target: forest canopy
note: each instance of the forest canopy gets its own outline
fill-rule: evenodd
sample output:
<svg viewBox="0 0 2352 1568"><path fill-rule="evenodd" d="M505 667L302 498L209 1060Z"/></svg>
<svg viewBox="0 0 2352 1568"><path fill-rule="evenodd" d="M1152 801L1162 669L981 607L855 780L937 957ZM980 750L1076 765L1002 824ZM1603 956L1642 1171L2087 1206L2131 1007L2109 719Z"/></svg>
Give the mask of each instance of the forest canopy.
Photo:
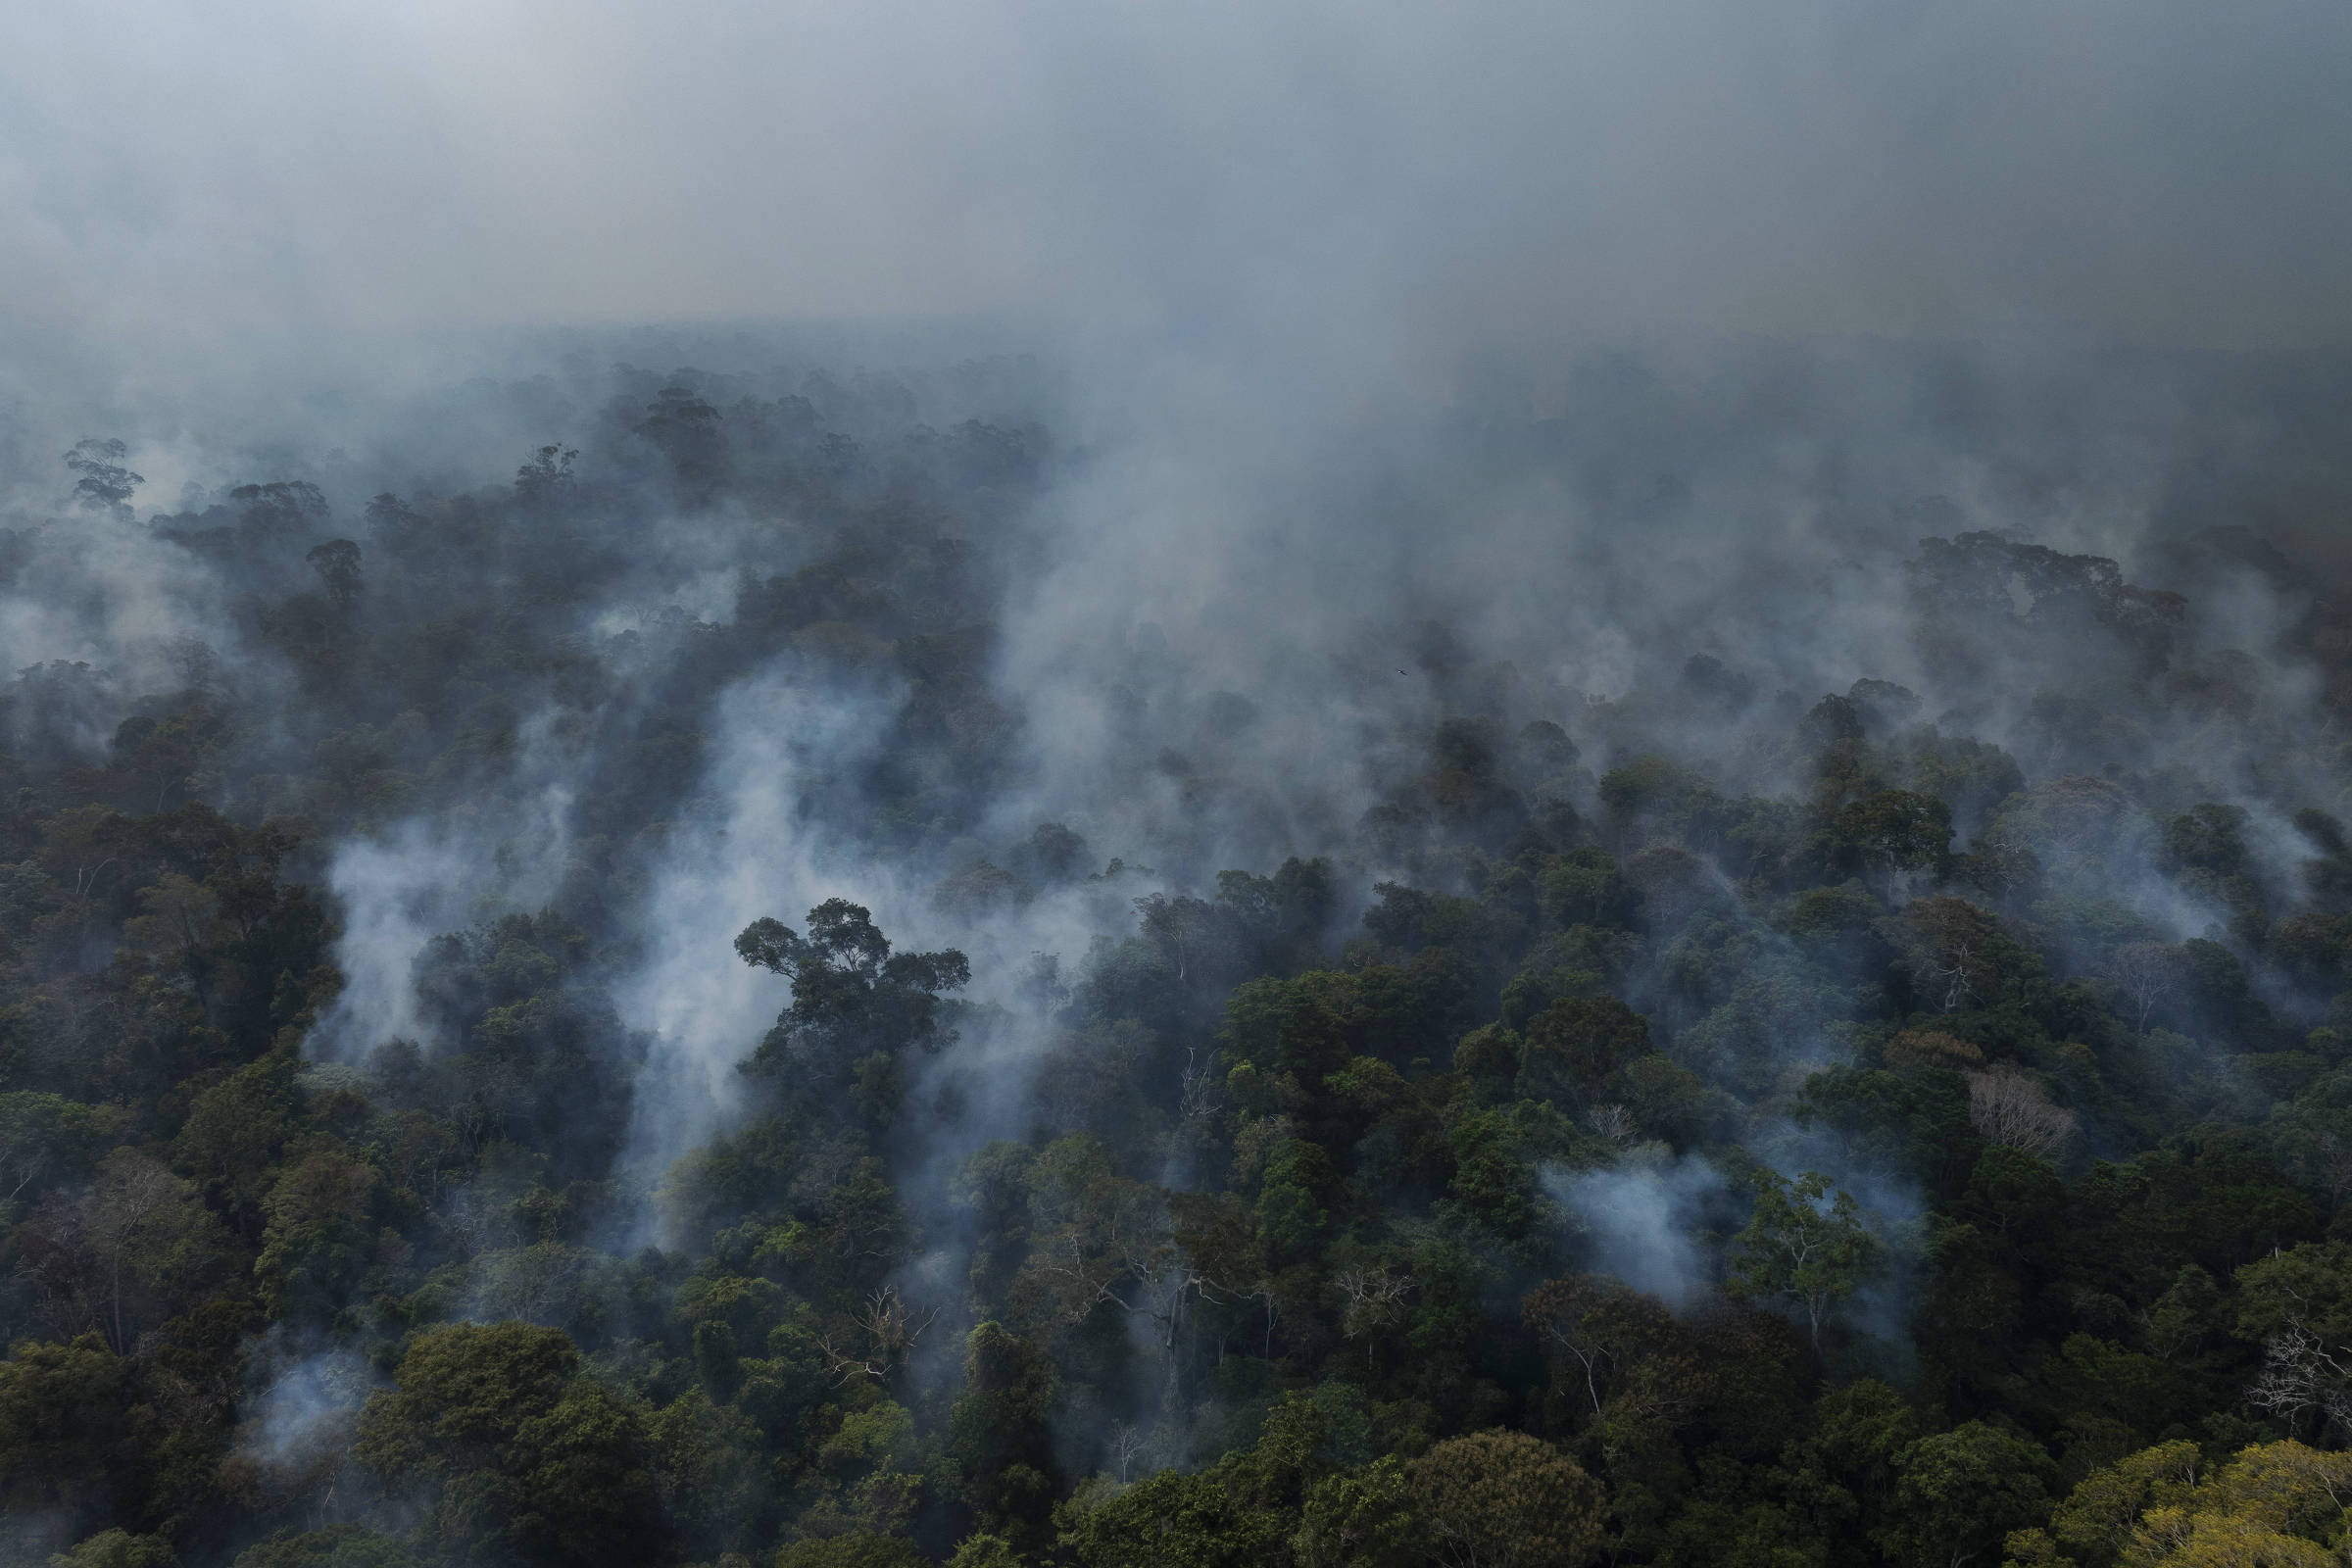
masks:
<svg viewBox="0 0 2352 1568"><path fill-rule="evenodd" d="M149 454L109 434L79 441L0 534L0 593L45 627L143 595L167 631L87 637L10 674L0 707L0 1560L88 1568L433 1568L499 1564L1018 1568L2143 1565L2338 1562L2352 1526L2352 584L2330 540L2278 519L2248 470L2199 484L2095 543L2052 478L2082 451L1950 420L1932 434L1981 466L1965 504L1851 457L1811 414L1767 414L1790 367L1768 357L1695 383L1595 369L1548 410L1470 397L1412 445L1369 442L1293 532L1190 535L1220 574L1114 572L1110 465L1057 428L1033 365L581 372L463 394L542 429L498 470L347 494L357 460L295 458L149 506ZM1708 510L1740 485L1813 520L1765 543ZM1962 371L1939 361L1882 370L1940 388Z"/></svg>

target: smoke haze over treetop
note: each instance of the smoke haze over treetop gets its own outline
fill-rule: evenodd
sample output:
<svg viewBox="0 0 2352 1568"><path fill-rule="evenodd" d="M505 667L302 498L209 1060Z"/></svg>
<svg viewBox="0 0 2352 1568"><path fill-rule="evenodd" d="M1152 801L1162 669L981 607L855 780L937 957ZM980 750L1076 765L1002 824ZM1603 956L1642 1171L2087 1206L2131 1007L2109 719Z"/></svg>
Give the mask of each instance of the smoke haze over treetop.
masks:
<svg viewBox="0 0 2352 1568"><path fill-rule="evenodd" d="M2352 11L2325 3L1245 4L146 4L0 14L0 1568L1102 1568L1699 1565L2093 1568L2341 1555L2352 1405Z"/></svg>
<svg viewBox="0 0 2352 1568"><path fill-rule="evenodd" d="M94 338L123 355L232 349L255 334L514 322L1015 312L1059 328L1091 324L1415 344L1549 330L1973 332L2066 325L2158 342L2278 346L2343 338L2352 129L2338 73L2352 23L2324 0L2215 8L2172 0L1591 4L1105 6L1040 3L329 5L236 3L204 9L111 0L11 13L0 122L0 250L13 332Z"/></svg>

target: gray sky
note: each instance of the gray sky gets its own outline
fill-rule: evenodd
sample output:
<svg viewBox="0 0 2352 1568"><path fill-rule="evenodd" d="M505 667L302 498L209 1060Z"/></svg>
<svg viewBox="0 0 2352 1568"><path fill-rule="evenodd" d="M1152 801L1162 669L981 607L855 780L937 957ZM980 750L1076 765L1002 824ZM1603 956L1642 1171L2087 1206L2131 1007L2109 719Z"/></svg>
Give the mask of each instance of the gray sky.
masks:
<svg viewBox="0 0 2352 1568"><path fill-rule="evenodd" d="M0 326L24 345L227 354L272 336L523 322L987 312L1073 326L1273 337L1314 354L1376 340L1382 353L1487 336L1664 330L2040 331L2054 324L2165 342L2286 345L2343 340L2352 316L2352 9L2338 0L1642 0L1396 4L1390 0L218 0L203 6L125 0L0 10Z"/></svg>

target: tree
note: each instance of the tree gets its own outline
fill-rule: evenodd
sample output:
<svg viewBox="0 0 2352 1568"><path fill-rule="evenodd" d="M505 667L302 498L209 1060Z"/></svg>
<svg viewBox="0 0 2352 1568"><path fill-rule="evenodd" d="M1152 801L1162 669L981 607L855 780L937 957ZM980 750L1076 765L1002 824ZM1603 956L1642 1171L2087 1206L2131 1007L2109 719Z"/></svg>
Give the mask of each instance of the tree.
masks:
<svg viewBox="0 0 2352 1568"><path fill-rule="evenodd" d="M51 1557L52 1568L171 1568L178 1559L168 1538L158 1535L137 1535L115 1527L76 1544L70 1551Z"/></svg>
<svg viewBox="0 0 2352 1568"><path fill-rule="evenodd" d="M930 1561L905 1538L859 1530L833 1537L791 1543L776 1552L772 1568L931 1568Z"/></svg>
<svg viewBox="0 0 2352 1568"><path fill-rule="evenodd" d="M2300 1326L2333 1345L2352 1346L2352 1244L2330 1241L2294 1246L2248 1263L2234 1273L2240 1334L2258 1343L2291 1326Z"/></svg>
<svg viewBox="0 0 2352 1568"><path fill-rule="evenodd" d="M895 954L865 908L837 897L808 911L807 938L769 917L754 921L734 943L742 961L791 978L793 1000L743 1069L755 1078L787 1078L802 1102L837 1116L855 1107L871 1125L886 1126L895 1119L904 1088L902 1057L909 1050L938 1053L956 1039L942 993L962 988L970 979L969 960L958 951Z"/></svg>
<svg viewBox="0 0 2352 1568"><path fill-rule="evenodd" d="M2182 948L2154 941L2121 944L2109 955L2106 969L2122 990L2125 1001L2133 1010L2135 1031L2145 1032L2152 1011L2181 994L2189 978L2188 962Z"/></svg>
<svg viewBox="0 0 2352 1568"><path fill-rule="evenodd" d="M1565 1354L1576 1368L1592 1411L1597 1416L1615 1385L1638 1361L1664 1348L1674 1338L1675 1324L1664 1303L1608 1275L1582 1273L1548 1281L1523 1299L1522 1318L1548 1346Z"/></svg>
<svg viewBox="0 0 2352 1568"><path fill-rule="evenodd" d="M1822 1326L1836 1304L1851 1295L1876 1267L1882 1250L1860 1220L1858 1205L1847 1192L1833 1189L1827 1176L1811 1171L1791 1181L1761 1166L1751 1176L1755 1201L1747 1225L1733 1238L1727 1291L1737 1298L1780 1299L1804 1311L1814 1347L1819 1348Z"/></svg>
<svg viewBox="0 0 2352 1568"><path fill-rule="evenodd" d="M2316 1428L2315 1436L2341 1441L2352 1437L2352 1348L2327 1339L2297 1320L2290 1320L2265 1339L2265 1369L2247 1389L2247 1402L2282 1421L2291 1433Z"/></svg>
<svg viewBox="0 0 2352 1568"><path fill-rule="evenodd" d="M680 1545L700 1557L714 1556L757 1541L769 1522L765 1505L767 1458L760 1426L744 1407L714 1403L706 1388L689 1389L648 1418L646 1435L656 1494Z"/></svg>
<svg viewBox="0 0 2352 1568"><path fill-rule="evenodd" d="M1027 1568L1027 1562L1004 1537L984 1532L977 1532L960 1540L948 1563L948 1568Z"/></svg>
<svg viewBox="0 0 2352 1568"><path fill-rule="evenodd" d="M1497 1429L1439 1443L1406 1467L1409 1488L1439 1561L1448 1568L1578 1568L1597 1554L1607 1514L1601 1488L1579 1465L1538 1440L1523 1433Z"/></svg>
<svg viewBox="0 0 2352 1568"><path fill-rule="evenodd" d="M1374 1368L1378 1342L1383 1334L1401 1326L1405 1316L1404 1301L1415 1287L1409 1272L1397 1273L1385 1264L1373 1268L1353 1267L1341 1270L1333 1276L1333 1287L1344 1302L1341 1327L1344 1336L1349 1341L1364 1340L1368 1370Z"/></svg>
<svg viewBox="0 0 2352 1568"><path fill-rule="evenodd" d="M1031 1229L1036 1240L1017 1286L1067 1327L1083 1323L1102 1306L1114 1306L1151 1329L1160 1351L1163 1400L1175 1399L1179 1335L1204 1283L1200 1268L1178 1243L1167 1193L1118 1175L1102 1141L1080 1134L1049 1146L1032 1168Z"/></svg>
<svg viewBox="0 0 2352 1568"><path fill-rule="evenodd" d="M2041 1160L2054 1160L2072 1141L2076 1131L2076 1114L2052 1103L2038 1079L2006 1062L1983 1071L1968 1073L1971 1124L1990 1142L2010 1147Z"/></svg>
<svg viewBox="0 0 2352 1568"><path fill-rule="evenodd" d="M272 1315L281 1319L329 1317L358 1286L372 1257L376 1232L368 1222L379 1182L370 1166L323 1148L287 1163L262 1204L266 1215L265 1244L255 1267Z"/></svg>
<svg viewBox="0 0 2352 1568"><path fill-rule="evenodd" d="M363 585L361 547L353 540L337 538L313 547L306 555L306 562L318 575L329 597L337 606L347 609L356 602Z"/></svg>
<svg viewBox="0 0 2352 1568"><path fill-rule="evenodd" d="M962 1476L965 1500L984 1527L1021 1544L1043 1544L1052 1496L1053 1447L1050 1424L1054 1392L1052 1364L1034 1346L993 1321L980 1324L967 1336L964 1365L965 1390L955 1401L950 1419L952 1456Z"/></svg>
<svg viewBox="0 0 2352 1568"><path fill-rule="evenodd" d="M1384 1456L1361 1468L1337 1472L1314 1482L1300 1505L1298 1527L1289 1542L1298 1568L1420 1568L1428 1561L1429 1543L1404 1467L1393 1456Z"/></svg>
<svg viewBox="0 0 2352 1568"><path fill-rule="evenodd" d="M21 1343L0 1366L0 1500L11 1512L63 1509L74 1515L93 1511L129 1481L119 1469L130 1439L131 1365L115 1354L96 1332L85 1332L68 1344Z"/></svg>
<svg viewBox="0 0 2352 1568"><path fill-rule="evenodd" d="M563 1331L517 1322L487 1325L452 1325L423 1332L413 1341L394 1373L394 1389L373 1395L362 1415L356 1452L363 1461L394 1478L443 1477L491 1466L524 1422L552 1411L578 1363L578 1350Z"/></svg>
<svg viewBox="0 0 2352 1568"><path fill-rule="evenodd" d="M1707 901L1713 890L1707 865L1689 851L1670 844L1654 844L1626 859L1623 870L1624 880L1640 893L1643 914L1653 931L1668 932L1678 928Z"/></svg>
<svg viewBox="0 0 2352 1568"><path fill-rule="evenodd" d="M395 1389L374 1395L362 1412L354 1455L391 1483L421 1488L429 1505L422 1532L449 1555L485 1561L511 1551L546 1563L629 1563L642 1560L651 1545L655 1496L645 1433L634 1409L593 1382L572 1383L579 1352L562 1331L517 1322L434 1328L416 1336L395 1372Z"/></svg>
<svg viewBox="0 0 2352 1568"><path fill-rule="evenodd" d="M1877 929L1896 947L1921 1000L1944 1013L1986 1000L2001 974L1994 956L2004 945L1996 922L1983 910L1959 898L1936 897L1914 900L1895 915L1877 923Z"/></svg>
<svg viewBox="0 0 2352 1568"><path fill-rule="evenodd" d="M2035 1445L1980 1421L1971 1421L1951 1431L1916 1440L1897 1457L1896 1506L1889 1543L1920 1568L1959 1568L1989 1553L2006 1535L2041 1517L2047 1506L2045 1480L2052 1467L2047 1454Z"/></svg>
<svg viewBox="0 0 2352 1568"><path fill-rule="evenodd" d="M2205 1464L2195 1444L2175 1440L2138 1452L2093 1471L2077 1485L2053 1512L2048 1531L2058 1544L2094 1568L2107 1568L2129 1544L2131 1529L2149 1507L2177 1507L2191 1494Z"/></svg>
<svg viewBox="0 0 2352 1568"><path fill-rule="evenodd" d="M1556 1000L1528 1022L1517 1092L1531 1098L1566 1097L1579 1106L1589 1105L1608 1076L1650 1050L1648 1020L1615 997Z"/></svg>
<svg viewBox="0 0 2352 1568"><path fill-rule="evenodd" d="M43 1184L77 1168L85 1168L120 1131L123 1116L117 1107L85 1105L53 1094L29 1091L0 1094L0 1204L23 1198Z"/></svg>
<svg viewBox="0 0 2352 1568"><path fill-rule="evenodd" d="M595 1382L578 1380L548 1412L517 1425L512 1459L514 1504L509 1537L523 1553L549 1564L633 1568L651 1556L659 1544L655 1488L647 1461L649 1445L636 1407Z"/></svg>
<svg viewBox="0 0 2352 1568"><path fill-rule="evenodd" d="M1194 1476L1166 1470L1112 1494L1075 1497L1055 1511L1059 1545L1086 1568L1259 1568L1272 1559L1289 1533L1284 1516L1268 1508L1254 1507L1235 1494L1229 1466Z"/></svg>
<svg viewBox="0 0 2352 1568"><path fill-rule="evenodd" d="M1868 1378L1825 1390L1815 1402L1807 1429L1785 1448L1781 1463L1791 1479L1790 1493L1809 1501L1821 1536L1867 1541L1879 1536L1894 1493L1897 1456L1921 1435L1919 1416L1887 1384Z"/></svg>
<svg viewBox="0 0 2352 1568"><path fill-rule="evenodd" d="M92 1192L74 1201L55 1195L18 1235L19 1268L45 1299L53 1321L69 1332L97 1327L126 1352L166 1299L217 1284L224 1257L218 1222L196 1201L192 1190L162 1163L132 1148L122 1146L101 1160Z"/></svg>
<svg viewBox="0 0 2352 1568"><path fill-rule="evenodd" d="M517 468L514 485L518 498L528 506L547 506L566 496L574 486L573 464L579 455L577 450L550 443L536 449L531 460ZM377 497L379 502L389 500L397 507L397 497Z"/></svg>
<svg viewBox="0 0 2352 1568"><path fill-rule="evenodd" d="M2292 1440L2244 1447L2218 1469L2207 1469L2193 1444L2174 1441L2135 1453L2087 1475L2056 1509L2047 1532L2023 1529L2009 1539L2011 1558L2021 1564L2060 1563L2055 1547L2062 1544L2091 1568L2327 1568L2342 1561L2348 1504L2352 1506L2352 1453L2320 1451Z"/></svg>
<svg viewBox="0 0 2352 1568"><path fill-rule="evenodd" d="M1916 871L1940 869L1948 858L1952 832L1949 808L1935 796L1889 789L1846 805L1834 817L1831 829L1891 886Z"/></svg>
<svg viewBox="0 0 2352 1568"><path fill-rule="evenodd" d="M282 1534L249 1547L237 1556L231 1568L416 1568L416 1558L402 1542L348 1522L310 1532Z"/></svg>
<svg viewBox="0 0 2352 1568"><path fill-rule="evenodd" d="M1605 852L1587 847L1547 860L1538 886L1539 906L1547 916L1564 925L1586 922L1599 924L1627 913L1634 893L1615 862Z"/></svg>
<svg viewBox="0 0 2352 1568"><path fill-rule="evenodd" d="M673 385L662 388L655 402L646 406L644 418L635 426L636 432L663 454L683 487L693 499L706 499L725 475L728 455L722 416L715 408L686 387Z"/></svg>
<svg viewBox="0 0 2352 1568"><path fill-rule="evenodd" d="M83 508L127 514L130 495L146 480L122 463L128 450L121 439L89 439L80 440L64 458L65 464L78 475L74 492Z"/></svg>

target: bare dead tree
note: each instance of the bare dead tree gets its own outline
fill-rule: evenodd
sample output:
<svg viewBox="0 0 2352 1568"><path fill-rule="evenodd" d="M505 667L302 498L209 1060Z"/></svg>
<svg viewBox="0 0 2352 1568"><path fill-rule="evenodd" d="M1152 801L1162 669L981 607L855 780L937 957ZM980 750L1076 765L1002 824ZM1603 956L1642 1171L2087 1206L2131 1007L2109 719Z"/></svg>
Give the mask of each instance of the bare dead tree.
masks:
<svg viewBox="0 0 2352 1568"><path fill-rule="evenodd" d="M1213 1070L1215 1061L1214 1054L1202 1060L1198 1046L1188 1045L1186 1049L1186 1064L1181 1074L1178 1112L1180 1123L1188 1128L1204 1125L1221 1105L1220 1087Z"/></svg>
<svg viewBox="0 0 2352 1568"><path fill-rule="evenodd" d="M1108 1304L1151 1324L1162 1357L1165 1397L1172 1408L1176 1398L1177 1343L1191 1304L1204 1287L1202 1272L1174 1238L1165 1193L1141 1184L1117 1182L1096 1189L1080 1212L1055 1230L1032 1254L1027 1270L1047 1289L1063 1323L1080 1323L1099 1306Z"/></svg>
<svg viewBox="0 0 2352 1568"><path fill-rule="evenodd" d="M862 1376L880 1380L888 1376L888 1363L863 1353L859 1348L848 1343L840 1336L828 1332L818 1337L819 1348L825 1359L828 1374L837 1385L846 1385Z"/></svg>
<svg viewBox="0 0 2352 1568"><path fill-rule="evenodd" d="M1131 1422L1121 1421L1113 1424L1109 1439L1110 1454L1117 1468L1118 1480L1123 1484L1130 1480L1133 1464L1147 1446L1148 1437L1144 1430Z"/></svg>
<svg viewBox="0 0 2352 1568"><path fill-rule="evenodd" d="M886 1285L872 1292L857 1316L858 1324L884 1356L895 1358L907 1354L937 1315L936 1307L917 1318L895 1286Z"/></svg>
<svg viewBox="0 0 2352 1568"><path fill-rule="evenodd" d="M2016 1066L2004 1062L1982 1072L1969 1073L1971 1124L1990 1142L2005 1145L2041 1159L2053 1159L2068 1146L2078 1129L2075 1113L2053 1103L2039 1081Z"/></svg>
<svg viewBox="0 0 2352 1568"><path fill-rule="evenodd" d="M1363 1339L1366 1344L1368 1368L1373 1365L1380 1332L1403 1323L1403 1301L1415 1286L1409 1273L1395 1273L1385 1264L1375 1269L1353 1267L1341 1271L1333 1280L1334 1287L1346 1299L1342 1322L1343 1334L1348 1340Z"/></svg>
<svg viewBox="0 0 2352 1568"><path fill-rule="evenodd" d="M1639 1131L1628 1108L1621 1103L1603 1102L1594 1104L1588 1115L1588 1121L1596 1135L1620 1147L1631 1144Z"/></svg>
<svg viewBox="0 0 2352 1568"><path fill-rule="evenodd" d="M2184 983L2186 964L2180 948L2163 943L2145 942L2120 945L2109 956L2105 971L2123 990L2126 1000L2135 1008L2135 1031L2144 1033L2153 1010L2177 995Z"/></svg>
<svg viewBox="0 0 2352 1568"><path fill-rule="evenodd" d="M1939 1011L1950 1013L1976 995L1974 972L1976 965L1972 945L1957 942L1938 955L1931 969L1932 977L1942 985L1943 993Z"/></svg>
<svg viewBox="0 0 2352 1568"><path fill-rule="evenodd" d="M1523 1319L1544 1341L1567 1354L1577 1365L1594 1414L1604 1406L1604 1386L1613 1394L1634 1367L1661 1353L1674 1342L1673 1318L1662 1303L1608 1276L1584 1273L1552 1279L1528 1295L1522 1302Z"/></svg>
<svg viewBox="0 0 2352 1568"><path fill-rule="evenodd" d="M2352 1365L2347 1365L2342 1347L2332 1350L2298 1320L2290 1319L2284 1329L2266 1342L2266 1367L2246 1393L2250 1404L2286 1422L2291 1432L2305 1429L2306 1422L2316 1422L2319 1436L2352 1437Z"/></svg>
<svg viewBox="0 0 2352 1568"><path fill-rule="evenodd" d="M895 1285L885 1285L872 1292L852 1317L852 1333L829 1331L819 1337L819 1347L827 1362L827 1371L837 1384L846 1384L863 1376L882 1381L905 1359L939 1313L936 1307L918 1314L905 1299Z"/></svg>

